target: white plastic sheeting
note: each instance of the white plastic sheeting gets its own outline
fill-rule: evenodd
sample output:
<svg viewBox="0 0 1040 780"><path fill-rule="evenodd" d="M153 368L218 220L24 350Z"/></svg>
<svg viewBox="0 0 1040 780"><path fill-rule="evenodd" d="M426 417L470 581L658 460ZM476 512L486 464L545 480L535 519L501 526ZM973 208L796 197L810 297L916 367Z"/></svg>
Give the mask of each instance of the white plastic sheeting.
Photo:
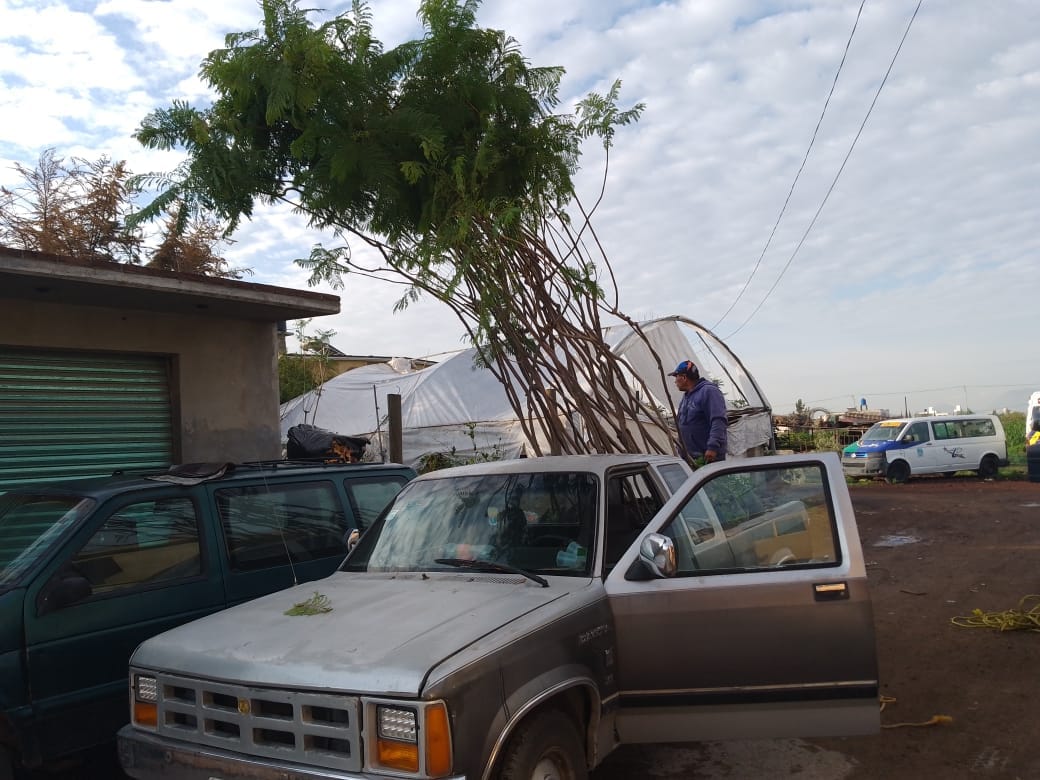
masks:
<svg viewBox="0 0 1040 780"><path fill-rule="evenodd" d="M453 452L461 457L513 458L531 450L503 389L490 371L475 366L475 350L470 349L426 358L435 364L415 371L405 358L353 369L331 379L320 388L283 404L280 413L283 442L290 427L304 422L344 435L370 438L369 454L384 457L387 449L387 394L401 395L404 461L413 466L426 454ZM624 358L644 384L651 404L667 411L676 407L681 396L668 374L682 360L693 359L703 375L719 382L730 412L729 453L738 456L770 442L772 435L771 411L763 394L737 357L711 331L683 317L671 317L639 324L661 360L660 366L642 340L627 325L608 328L603 337L615 352Z"/></svg>
<svg viewBox="0 0 1040 780"><path fill-rule="evenodd" d="M307 423L338 433L370 439L369 454L385 457L388 446L387 395L401 395L404 461L413 466L426 454L455 452L464 457L484 453L491 457L516 458L523 452L526 440L501 385L490 372L475 365L475 349L426 357L435 364L413 371L410 360L402 359L356 368L334 377L317 389L283 404L280 411L280 424L283 441L292 425Z"/></svg>

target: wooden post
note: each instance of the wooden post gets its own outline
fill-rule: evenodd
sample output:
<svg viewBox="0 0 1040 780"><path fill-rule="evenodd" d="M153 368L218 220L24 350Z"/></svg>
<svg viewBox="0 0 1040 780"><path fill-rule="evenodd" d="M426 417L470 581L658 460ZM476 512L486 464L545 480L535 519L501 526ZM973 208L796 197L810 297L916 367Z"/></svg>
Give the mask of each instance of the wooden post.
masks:
<svg viewBox="0 0 1040 780"><path fill-rule="evenodd" d="M555 434L555 430L556 420L551 426L547 420L542 429L546 431L550 434L550 455L561 455L561 446L560 437ZM557 416L556 393L555 388L547 388L546 393L548 401L547 405L552 415Z"/></svg>
<svg viewBox="0 0 1040 780"><path fill-rule="evenodd" d="M389 453L389 461L395 463L403 463L403 438L401 394L387 394Z"/></svg>

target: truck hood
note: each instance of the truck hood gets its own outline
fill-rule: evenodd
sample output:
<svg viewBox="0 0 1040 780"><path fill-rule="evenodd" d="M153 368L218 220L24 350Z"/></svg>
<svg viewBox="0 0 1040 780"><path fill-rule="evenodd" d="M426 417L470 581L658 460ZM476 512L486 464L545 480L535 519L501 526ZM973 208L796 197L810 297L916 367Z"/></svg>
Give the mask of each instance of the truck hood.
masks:
<svg viewBox="0 0 1040 780"><path fill-rule="evenodd" d="M450 656L518 618L560 599L589 582L585 579L553 577L549 589L514 576L444 573L373 574L341 572L319 581L297 586L186 624L144 642L133 655L132 665L188 676L261 686L328 689L418 697L428 672ZM317 594L327 597L330 612L291 616L284 613Z"/></svg>

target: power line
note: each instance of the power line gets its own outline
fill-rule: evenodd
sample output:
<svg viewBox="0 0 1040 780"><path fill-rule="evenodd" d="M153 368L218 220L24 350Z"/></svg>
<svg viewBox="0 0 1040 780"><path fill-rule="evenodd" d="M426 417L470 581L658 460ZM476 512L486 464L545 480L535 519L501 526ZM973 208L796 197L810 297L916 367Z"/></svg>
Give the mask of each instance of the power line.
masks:
<svg viewBox="0 0 1040 780"><path fill-rule="evenodd" d="M892 70L922 4L924 0L919 0L882 80L841 165L834 177L820 205L784 267L771 287L757 306L738 328L722 339L727 340L740 332L757 313L768 299L776 288L788 269L813 228L836 185L860 137Z"/></svg>
<svg viewBox="0 0 1040 780"><path fill-rule="evenodd" d="M843 54L802 162L794 178L786 198L760 255L751 273L734 301L709 330L713 330L721 324L741 299L758 270L767 251L773 239L809 157L844 65L866 1L862 0L859 8Z"/></svg>

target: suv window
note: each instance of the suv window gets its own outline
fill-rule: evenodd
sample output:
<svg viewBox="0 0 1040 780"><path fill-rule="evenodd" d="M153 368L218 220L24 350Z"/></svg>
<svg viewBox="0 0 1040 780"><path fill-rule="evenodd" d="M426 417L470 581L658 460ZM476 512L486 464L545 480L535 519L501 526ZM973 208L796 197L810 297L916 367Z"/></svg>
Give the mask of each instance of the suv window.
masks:
<svg viewBox="0 0 1040 780"><path fill-rule="evenodd" d="M354 478L345 480L344 486L357 522L359 530L368 529L390 502L400 491L406 481L399 477L368 477L360 479Z"/></svg>
<svg viewBox="0 0 1040 780"><path fill-rule="evenodd" d="M214 492L232 570L240 572L266 568L281 563L305 561L346 554L345 540L346 522L333 483L325 481L287 485L261 485L219 489Z"/></svg>
<svg viewBox="0 0 1040 780"><path fill-rule="evenodd" d="M184 578L201 574L201 563L198 520L193 502L189 498L177 497L141 501L130 504L113 513L70 561L70 568L89 581L93 595L102 594L130 586Z"/></svg>
<svg viewBox="0 0 1040 780"><path fill-rule="evenodd" d="M8 493L0 496L0 588L14 583L43 556L50 552L52 541L78 522L96 506L96 501L88 498L40 496Z"/></svg>
<svg viewBox="0 0 1040 780"><path fill-rule="evenodd" d="M709 481L688 500L662 531L675 542L679 576L743 571L770 570L793 565L832 566L839 562L839 546L832 509L827 494L825 474L819 464L722 474Z"/></svg>

